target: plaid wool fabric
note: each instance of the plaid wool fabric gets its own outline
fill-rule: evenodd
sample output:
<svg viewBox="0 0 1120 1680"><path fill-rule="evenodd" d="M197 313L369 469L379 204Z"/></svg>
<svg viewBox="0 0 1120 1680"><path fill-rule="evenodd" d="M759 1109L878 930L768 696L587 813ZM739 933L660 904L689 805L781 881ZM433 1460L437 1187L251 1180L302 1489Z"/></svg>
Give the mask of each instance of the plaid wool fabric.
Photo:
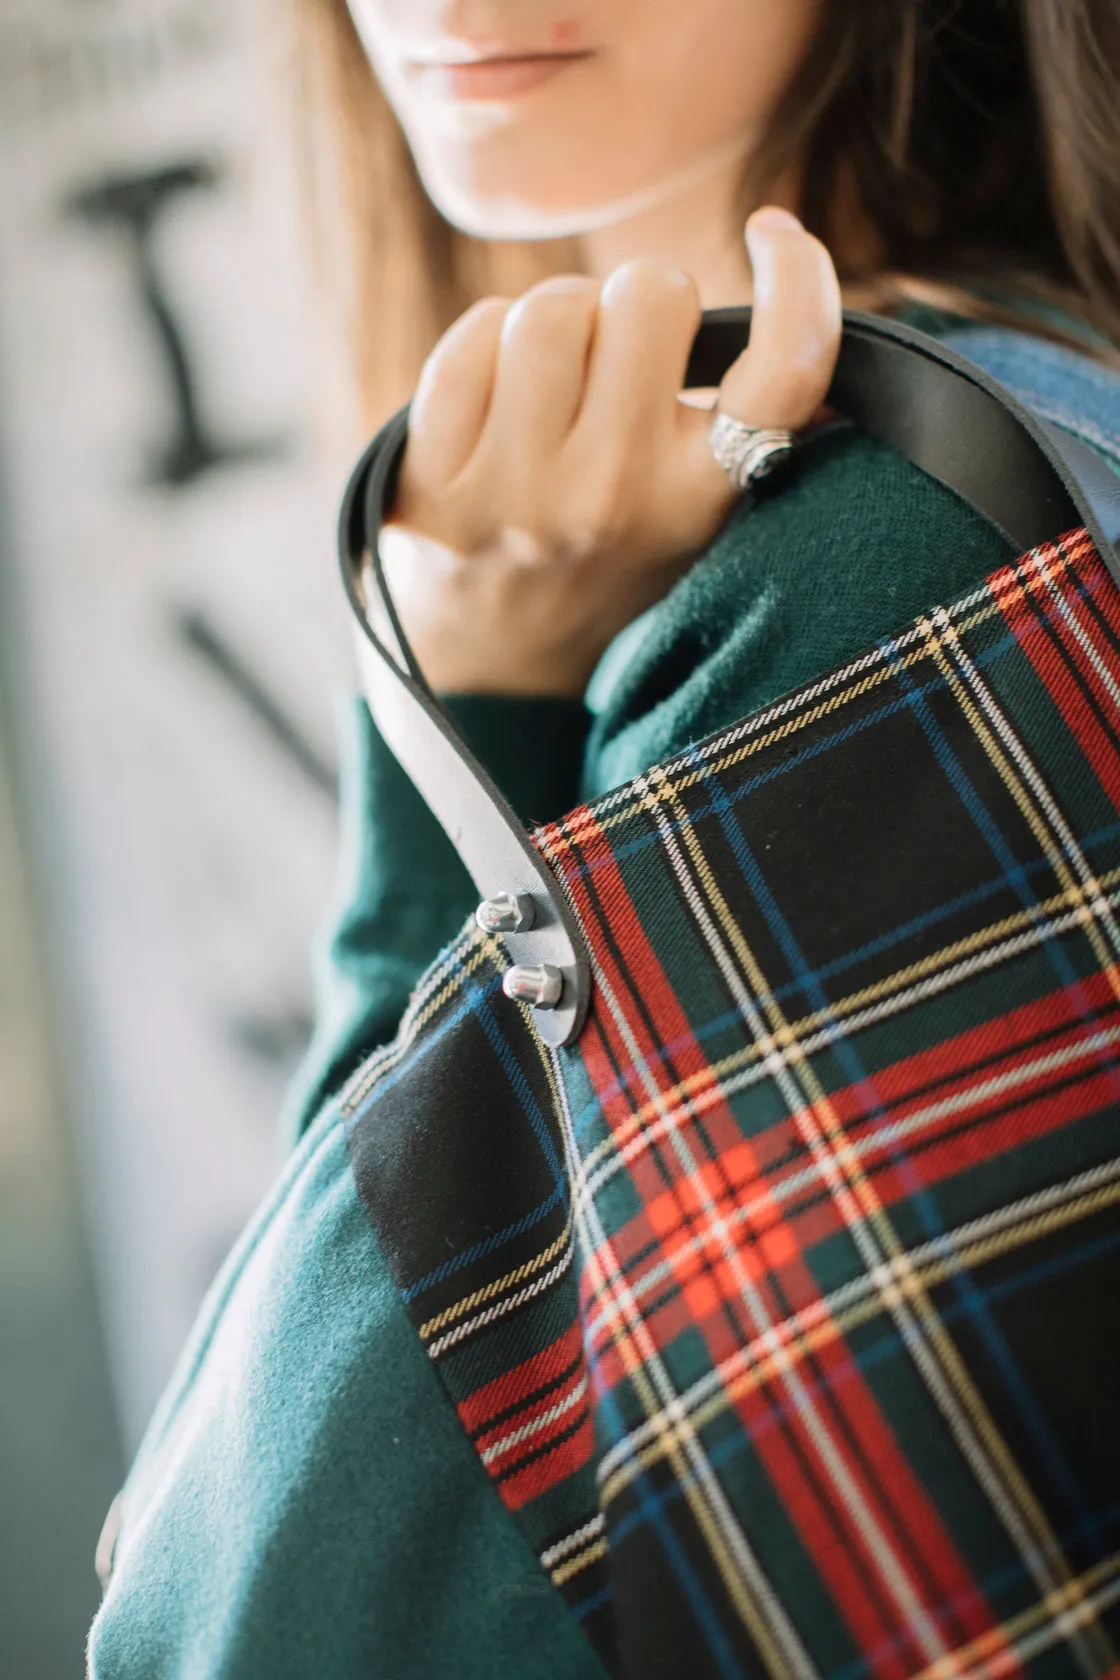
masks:
<svg viewBox="0 0 1120 1680"><path fill-rule="evenodd" d="M964 601L930 613L867 655L536 835L589 940L596 988L579 1047L554 1054L500 992L502 949L472 928L428 972L395 1044L376 1055L345 1094L356 1178L418 1331L496 1488L611 1669L629 1676L913 1677L1120 1674L1120 592L1082 532L1004 567Z"/></svg>

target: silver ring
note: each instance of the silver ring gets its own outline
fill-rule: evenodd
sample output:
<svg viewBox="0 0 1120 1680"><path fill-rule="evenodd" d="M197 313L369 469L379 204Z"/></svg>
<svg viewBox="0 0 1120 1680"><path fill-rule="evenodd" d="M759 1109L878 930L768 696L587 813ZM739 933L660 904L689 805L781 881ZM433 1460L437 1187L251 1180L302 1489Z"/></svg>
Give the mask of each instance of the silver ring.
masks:
<svg viewBox="0 0 1120 1680"><path fill-rule="evenodd" d="M716 461L728 475L737 490L743 491L769 476L790 458L796 447L794 433L784 429L751 427L717 410L708 432L708 440Z"/></svg>

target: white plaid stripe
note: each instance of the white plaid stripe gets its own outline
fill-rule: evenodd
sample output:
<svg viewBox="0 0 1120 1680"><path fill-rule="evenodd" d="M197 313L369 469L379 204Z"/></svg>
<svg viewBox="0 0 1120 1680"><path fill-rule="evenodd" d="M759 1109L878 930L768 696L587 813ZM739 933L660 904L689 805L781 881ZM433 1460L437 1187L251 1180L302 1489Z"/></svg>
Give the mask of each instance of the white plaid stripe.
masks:
<svg viewBox="0 0 1120 1680"><path fill-rule="evenodd" d="M1051 1074L1076 1070L1077 1066L1120 1044L1120 1027L1095 1033L1062 1050L1038 1055L997 1077L975 1080L951 1097L932 1102L900 1119L884 1124L863 1138L854 1140L847 1146L857 1159L883 1155L898 1142L919 1138L922 1132L945 1118L963 1113L998 1096L1010 1096ZM811 1196L820 1184L820 1172L815 1162L771 1176L763 1175L765 1186L763 1193L739 1203L730 1217L732 1224L747 1226L768 1210ZM673 1274L673 1264L663 1259L650 1267L633 1286L636 1299L658 1290ZM603 1330L603 1318L592 1312L585 1317L585 1335L592 1346ZM674 1250L674 1259L701 1252L705 1243L696 1235Z"/></svg>
<svg viewBox="0 0 1120 1680"><path fill-rule="evenodd" d="M1072 883L1067 858L1071 860L1094 915L1085 917L1084 929L1102 971L1110 977L1115 996L1120 997L1120 980L1113 961L1120 948L1120 936L1108 907L1101 916L1102 895L1097 880L1036 766L968 654L945 613L938 612L930 622L930 636L938 666L945 671L949 687L969 725L1014 800L1059 881L1068 889ZM1062 1554L1040 1507L1030 1494L1029 1483L1001 1441L996 1448L1003 1460L1006 1480L1019 1483L1018 1501L1055 1571L1047 1591L1073 1580L1073 1572ZM1116 1663L1116 1654L1100 1626L1095 1622L1086 1625L1090 1646L1082 1653L1080 1639L1074 1643L1087 1674L1095 1674L1102 1658L1109 1667ZM967 687L945 664L946 649L955 661ZM1098 936L1098 926L1108 935L1111 951ZM1041 1588L1044 1584L1040 1571L1036 1578Z"/></svg>
<svg viewBox="0 0 1120 1680"><path fill-rule="evenodd" d="M1067 902L1068 894L1047 902L1037 919L1024 912L974 936L967 943L976 944L1011 925L1023 931L900 991L870 1009L858 1007L866 993L835 1001L828 1009L787 1025L780 1034L764 1035L750 1045L706 1069L701 1087L679 1089L670 1108L639 1109L625 1124L590 1151L584 1161L588 1191L595 1194L618 1172L663 1135L663 1129L699 1115L712 1105L771 1076L796 1058L813 1054L911 1008L1037 947L1045 940L1084 926L1087 911L1080 888L1074 891L1074 906L1056 916L1052 906ZM915 971L910 968L877 984L874 991L888 993ZM1110 911L1120 904L1119 885L1098 898ZM945 952L929 957L922 967L935 968ZM755 1001L768 1005L773 995L766 991ZM1120 874L1117 870L1102 879L1109 886Z"/></svg>
<svg viewBox="0 0 1120 1680"><path fill-rule="evenodd" d="M904 1292L894 1290L884 1303L959 1447L1042 1594L1048 1595L1068 1580L1070 1572L1027 1483L1015 1465L918 1277L906 1276ZM869 1275L889 1259L904 1265L905 1253L871 1184L850 1155L845 1132L800 1048L773 1077L809 1149ZM714 911L695 918L718 969L722 972L750 1030L757 1039L761 1022L755 998L773 995L724 904L687 813L672 791L665 798L674 818L668 822L659 805L653 806L663 846L695 914L701 888ZM1088 1648L1077 1651L1087 1674L1097 1674L1099 1664ZM766 1010L771 1032L786 1025L773 1001ZM902 1562L886 1548L879 1558L892 1557L891 1581L903 1576ZM841 1460L837 1494L848 1503L847 1477ZM737 978L740 963L751 980L750 990ZM684 849L688 850L697 877L684 865ZM804 1095L791 1077L796 1072L804 1084ZM656 771L648 779L663 793Z"/></svg>
<svg viewBox="0 0 1120 1680"><path fill-rule="evenodd" d="M1001 1674L1030 1640L1069 1639L1088 1674L1114 1659L1089 1605L1098 1595L1088 1578L1074 1580L925 1293L938 1281L1023 1239L1028 1221L1005 1209L923 1245L903 1247L869 1177L869 1160L951 1114L1092 1055L1106 1055L1120 1032L1102 1031L921 1108L851 1141L807 1060L818 1049L850 1040L864 1028L1072 927L1088 932L1102 968L1120 948L1114 882L1096 877L1021 743L1006 724L955 633L1000 611L989 586L898 639L702 748L705 765L689 754L599 803L587 820L614 827L641 806L653 812L662 854L676 876L702 939L752 1032L752 1044L677 1089L665 1090L658 1054L642 1057L626 1019L628 1007L597 971L599 994L645 1096L628 1137L607 1139L580 1164L558 1058L547 1063L561 1111L575 1200L576 1239L593 1272L601 1261L605 1300L584 1331L613 1327L626 1378L646 1417L601 1465L603 1496L614 1499L650 1452L668 1459L734 1602L773 1674L812 1675L812 1664L726 1502L699 1435L738 1380L780 1382L798 1411L841 1504L851 1512L899 1606L899 1626L917 1634L934 1680L958 1674ZM1063 888L1045 904L970 936L968 951L947 948L925 960L800 1021L787 1021L736 927L677 792L704 780L721 751L720 769L767 744L760 732L778 723L775 739L922 662L938 667ZM989 1648L950 1651L912 1589L909 1573L888 1532L880 1534L823 1416L804 1394L794 1368L819 1334L841 1335L863 1315L889 1318L1015 1545L1047 1560L1033 1575L1041 1595L1016 1630L996 1628ZM864 1265L864 1274L786 1320L767 1316L752 1278L744 1275L735 1234L747 1210L724 1212L699 1171L709 1160L681 1123L768 1076L782 1093L807 1152L808 1164L766 1188L768 1202L791 1200L814 1181L825 1187ZM717 1244L755 1331L735 1374L726 1365L679 1394L640 1312L654 1276L624 1277L596 1201L614 1174L653 1143L664 1144L706 1215L705 1252ZM389 1067L400 1066L411 1038L462 985L455 963L505 962L468 931L410 1009L409 1034L371 1059L346 1092L352 1110ZM603 1539L584 1545L585 1524L546 1554L566 1576L602 1553ZM496 1459L548 1425L570 1396L533 1423L514 1430L486 1450ZM433 1345L442 1348L508 1308L497 1303ZM563 853L575 823L542 846L564 872ZM445 1324L472 1309L477 1293L437 1316ZM1028 564L1021 568L1032 591L1051 582ZM1060 1217L1057 1204L1032 1211L1033 1222ZM514 1281L513 1274L479 1292L490 1298ZM552 1282L551 1274L530 1285L530 1294Z"/></svg>
<svg viewBox="0 0 1120 1680"><path fill-rule="evenodd" d="M798 723L798 728L825 715L818 702L835 698L836 690L855 683L838 701L842 706L866 691L865 677L881 669L884 681L892 674L885 645L879 645L844 666L705 742L666 762L658 769L669 782L683 775L689 785L696 780L698 763L717 775L738 761L734 750L746 741L804 712ZM620 815L629 819L640 807L640 797L634 798L639 778L594 801L593 814L599 826L607 830ZM963 631L995 616L999 610L986 584L947 609ZM890 643L893 659L911 650L918 662L927 658L919 628L915 624ZM564 819L565 833L578 835L578 828L569 828L569 819ZM973 607L981 609L968 617ZM548 826L542 832L547 841Z"/></svg>
<svg viewBox="0 0 1120 1680"><path fill-rule="evenodd" d="M1074 887L1071 864L1092 917L1086 921L1086 931L1092 940L1094 921L1103 928L1112 946L1112 952L1095 944L1095 953L1104 969L1111 967L1111 955L1120 952L1120 931L1102 895L1097 879L1047 785L945 615L939 612L930 620L939 648L949 650L980 712L979 716L960 689L960 682L946 670L950 688L1032 832L1057 879L1067 891Z"/></svg>
<svg viewBox="0 0 1120 1680"><path fill-rule="evenodd" d="M425 973L411 998L394 1039L378 1048L361 1064L342 1089L337 1099L343 1119L349 1119L366 1100L380 1080L404 1061L424 1027L450 997L462 989L465 978L476 971L498 948L478 930L472 919Z"/></svg>
<svg viewBox="0 0 1120 1680"><path fill-rule="evenodd" d="M541 1554L540 1560L544 1568L549 1569L584 1546L588 1541L596 1539L605 1532L605 1518L601 1512Z"/></svg>
<svg viewBox="0 0 1120 1680"><path fill-rule="evenodd" d="M546 1429L580 1404L587 1394L587 1379L585 1375L579 1377L574 1386L564 1398L556 1402L547 1412L507 1434L481 1451L479 1455L482 1462L488 1466Z"/></svg>
<svg viewBox="0 0 1120 1680"><path fill-rule="evenodd" d="M569 1247L556 1265L549 1271L512 1295L489 1306L486 1310L429 1343L427 1351L432 1359L436 1360L445 1352L488 1325L509 1314L547 1290L571 1267L575 1252Z"/></svg>
<svg viewBox="0 0 1120 1680"><path fill-rule="evenodd" d="M948 1646L923 1604L905 1565L866 1501L825 1416L798 1372L796 1359L782 1353L776 1357L777 1375L843 1505L853 1514L900 1615L930 1662L949 1657ZM682 806L673 798L674 821L670 824L658 795L660 776L654 771L644 783L647 808L657 827L663 848L710 953L755 1039L767 1030L755 1001L758 992L768 990L737 928L731 931L738 948L733 955L716 923L727 931L731 920L702 859L700 844ZM706 1214L705 1231L710 1249L713 1235L723 1242L723 1257L738 1282L740 1298L757 1335L776 1330L762 1293L746 1272L735 1236L697 1169L699 1164L677 1143L691 1188ZM793 1079L796 1057L773 1075L790 1110L802 1109L801 1093ZM745 957L752 984L749 989L743 982L740 965Z"/></svg>
<svg viewBox="0 0 1120 1680"><path fill-rule="evenodd" d="M955 1655L964 1673L979 1680L1002 1680L1017 1663L1026 1663L1062 1642L1073 1642L1080 1630L1099 1626L1099 1616L1120 1599L1120 1557L1116 1557L1072 1580L1068 1587L1002 1623L991 1635L961 1648ZM939 1669L924 1670L913 1680L940 1680ZM998 1640L1005 1648L989 1656L989 1649Z"/></svg>
<svg viewBox="0 0 1120 1680"><path fill-rule="evenodd" d="M598 1472L611 1497L660 1454L681 1416L689 1416L694 1427L702 1429L746 1391L747 1386L766 1379L774 1348L779 1343L801 1357L813 1351L822 1338L842 1338L853 1328L883 1314L884 1301L905 1284L910 1269L920 1274L928 1287L942 1282L953 1273L969 1269L1120 1201L1120 1157L1050 1188L955 1228L947 1237L909 1248L900 1264L884 1265L841 1286L780 1323L775 1330L742 1346L678 1397L679 1411L645 1420L603 1455Z"/></svg>
<svg viewBox="0 0 1120 1680"><path fill-rule="evenodd" d="M702 773L719 774L754 753L836 711L901 671L925 663L929 653L920 624L914 624L888 643L881 643L855 660L712 738L660 765L660 774L680 792L694 784ZM1000 591L1014 587L1028 594L1054 590L1053 567L1044 548L1022 558L1000 575L942 610L962 636L1002 613ZM592 818L605 832L630 819L640 807L640 796L634 797L640 778L594 800ZM546 825L536 834L542 849L564 880L564 857L554 849L552 836L556 825ZM581 838L580 813L563 820L563 846ZM1089 547L1087 538L1060 550L1066 567Z"/></svg>
<svg viewBox="0 0 1120 1680"><path fill-rule="evenodd" d="M667 1455L676 1461L683 1452L688 1465L678 1465L682 1489L723 1578L730 1598L774 1680L816 1680L816 1669L798 1634L734 1516L697 1435L686 1429ZM610 1270L610 1288L619 1318L624 1320L637 1348L637 1362L626 1357L625 1346L619 1349L630 1381L647 1417L656 1415L677 1400L673 1384L628 1286L593 1199L580 1195L577 1187L572 1201L587 1270L596 1254L606 1256ZM566 1090L556 1052L552 1051L573 1184L579 1174L579 1159ZM597 982L622 1032L629 1032L612 1002L611 990L593 958Z"/></svg>
<svg viewBox="0 0 1120 1680"><path fill-rule="evenodd" d="M1115 708L1120 716L1120 687L1113 672L1108 667L1060 590L1054 567L1043 550L1036 558L1034 570L1044 583L1048 599L1078 644L1097 679L1110 697Z"/></svg>

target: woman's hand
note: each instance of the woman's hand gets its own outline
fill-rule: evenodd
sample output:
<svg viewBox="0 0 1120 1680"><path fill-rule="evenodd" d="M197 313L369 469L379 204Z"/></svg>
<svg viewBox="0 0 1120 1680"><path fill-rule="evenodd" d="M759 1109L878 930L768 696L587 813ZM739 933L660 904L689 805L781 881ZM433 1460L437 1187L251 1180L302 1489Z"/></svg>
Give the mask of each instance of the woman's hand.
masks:
<svg viewBox="0 0 1120 1680"><path fill-rule="evenodd" d="M449 330L427 361L415 399L393 521L382 531L381 555L402 622L427 680L436 691L579 696L611 638L666 591L723 524L737 496L706 442L710 413L680 401L681 383L700 318L699 292L687 274L659 262L642 260L620 267L603 286L580 276L547 280L516 301L489 299L475 305ZM842 330L839 286L828 252L786 212L767 208L753 216L746 229L756 283L751 343L719 387L719 408L750 425L802 429L819 410L831 380Z"/></svg>

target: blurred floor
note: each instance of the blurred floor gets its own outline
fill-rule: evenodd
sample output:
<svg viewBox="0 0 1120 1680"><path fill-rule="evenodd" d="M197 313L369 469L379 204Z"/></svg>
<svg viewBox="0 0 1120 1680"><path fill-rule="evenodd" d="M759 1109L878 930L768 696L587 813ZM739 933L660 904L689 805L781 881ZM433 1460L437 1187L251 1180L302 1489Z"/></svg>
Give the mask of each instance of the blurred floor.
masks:
<svg viewBox="0 0 1120 1680"><path fill-rule="evenodd" d="M99 1596L92 1559L99 1528L121 1476L118 1441L54 1066L51 1031L16 821L3 715L0 711L0 1674L7 1680L80 1680L85 1636Z"/></svg>

